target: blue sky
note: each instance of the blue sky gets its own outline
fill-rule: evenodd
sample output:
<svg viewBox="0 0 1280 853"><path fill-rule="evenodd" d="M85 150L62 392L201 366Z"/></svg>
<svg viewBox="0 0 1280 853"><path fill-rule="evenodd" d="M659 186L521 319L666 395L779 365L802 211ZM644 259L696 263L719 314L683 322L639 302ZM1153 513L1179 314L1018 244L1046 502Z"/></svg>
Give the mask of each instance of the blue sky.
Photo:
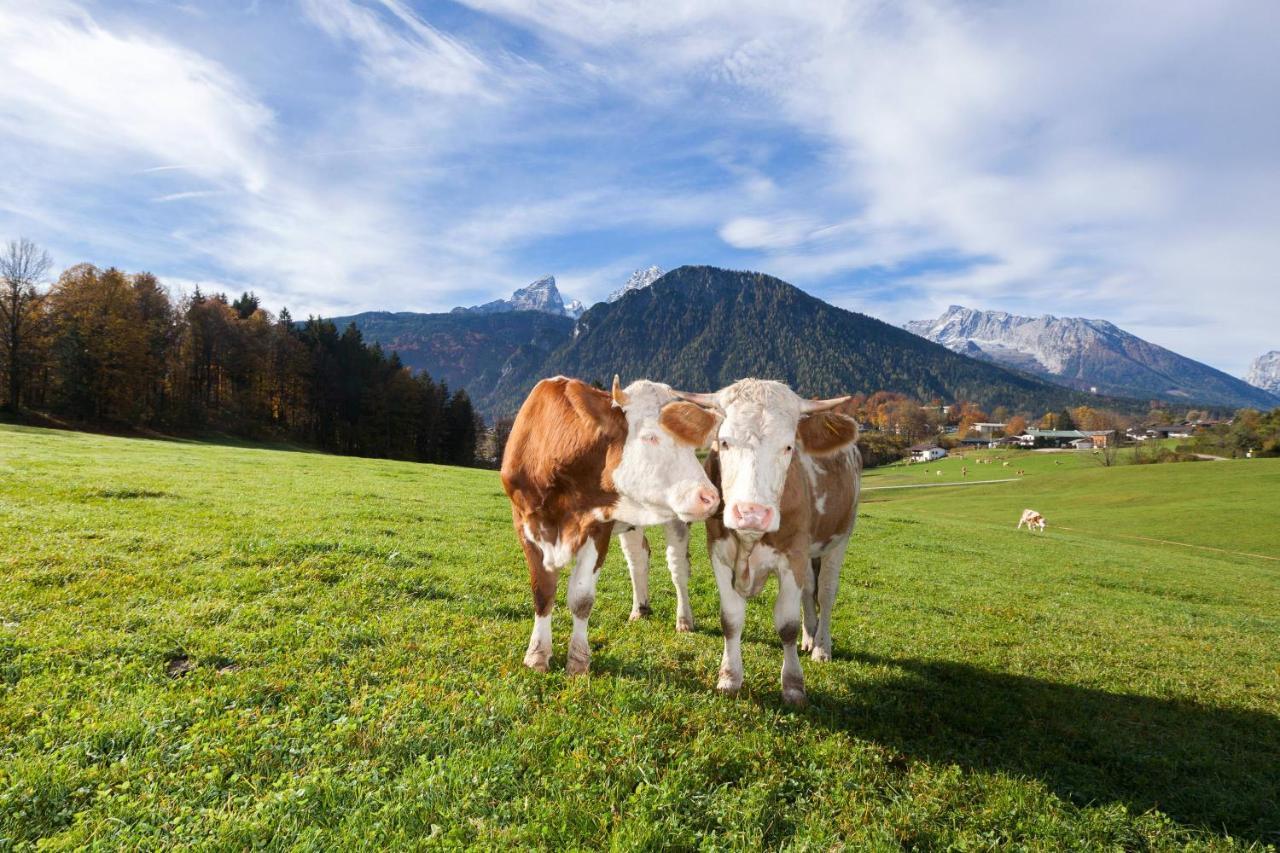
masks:
<svg viewBox="0 0 1280 853"><path fill-rule="evenodd" d="M490 300L550 271L568 299L600 300L639 266L706 263L768 271L832 302L897 323L936 315L948 305L1106 318L1144 337L1239 375L1260 352L1280 347L1280 26L1280 4L1268 2L995 3L769 2L705 0L677 3L568 0L220 0L216 2L0 0L0 237L26 236L48 247L60 266L82 261L155 272L176 288L254 289L274 310L285 304L298 316L369 309L438 310Z"/></svg>

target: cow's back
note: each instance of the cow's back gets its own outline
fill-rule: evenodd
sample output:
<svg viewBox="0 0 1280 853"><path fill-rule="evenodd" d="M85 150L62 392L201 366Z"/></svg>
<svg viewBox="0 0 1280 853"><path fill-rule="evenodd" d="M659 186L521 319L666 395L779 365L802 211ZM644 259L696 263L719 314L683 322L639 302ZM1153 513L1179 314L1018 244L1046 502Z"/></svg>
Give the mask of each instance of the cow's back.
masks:
<svg viewBox="0 0 1280 853"><path fill-rule="evenodd" d="M613 408L608 394L578 380L559 377L538 382L516 416L504 453L501 474L504 489L518 514L552 515L544 520L555 524L564 513L608 505L615 500L610 473L619 461L626 430L625 418L620 410Z"/></svg>

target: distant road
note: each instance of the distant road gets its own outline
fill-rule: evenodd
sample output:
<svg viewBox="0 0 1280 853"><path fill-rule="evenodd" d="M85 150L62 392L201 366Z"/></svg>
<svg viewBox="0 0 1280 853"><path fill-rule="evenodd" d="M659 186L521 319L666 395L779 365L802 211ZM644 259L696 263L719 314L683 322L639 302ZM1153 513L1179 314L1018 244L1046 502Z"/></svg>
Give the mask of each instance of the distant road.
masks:
<svg viewBox="0 0 1280 853"><path fill-rule="evenodd" d="M863 487L861 491L885 490L892 489L936 488L1010 482L1022 479L1018 477L976 481L966 481L942 483L933 483Z"/></svg>

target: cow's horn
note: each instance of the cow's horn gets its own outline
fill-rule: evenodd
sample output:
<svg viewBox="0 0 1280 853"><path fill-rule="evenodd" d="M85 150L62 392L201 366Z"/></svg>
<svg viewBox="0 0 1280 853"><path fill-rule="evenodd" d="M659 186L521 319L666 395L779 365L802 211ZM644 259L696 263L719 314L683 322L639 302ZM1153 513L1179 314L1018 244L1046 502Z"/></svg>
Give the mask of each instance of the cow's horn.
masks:
<svg viewBox="0 0 1280 853"><path fill-rule="evenodd" d="M706 408L710 408L719 409L720 407L716 393L703 393L685 392L672 389L671 394L679 399L687 401Z"/></svg>
<svg viewBox="0 0 1280 853"><path fill-rule="evenodd" d="M851 396L847 395L842 397L831 398L824 400L801 400L801 413L806 414L827 411L839 407L850 400Z"/></svg>
<svg viewBox="0 0 1280 853"><path fill-rule="evenodd" d="M625 407L629 402L629 397L625 391L621 388L619 375L614 374L611 394L614 405L621 407Z"/></svg>

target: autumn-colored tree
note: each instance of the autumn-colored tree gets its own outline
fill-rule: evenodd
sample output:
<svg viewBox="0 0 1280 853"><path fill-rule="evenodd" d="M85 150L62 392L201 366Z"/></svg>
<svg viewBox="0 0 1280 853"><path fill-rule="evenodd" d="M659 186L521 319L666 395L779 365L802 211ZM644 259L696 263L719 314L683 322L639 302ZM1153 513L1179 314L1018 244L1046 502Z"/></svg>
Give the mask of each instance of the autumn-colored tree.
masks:
<svg viewBox="0 0 1280 853"><path fill-rule="evenodd" d="M1007 420L1005 430L1006 436L1016 436L1024 434L1027 428L1027 423L1026 418L1020 415L1014 415Z"/></svg>

